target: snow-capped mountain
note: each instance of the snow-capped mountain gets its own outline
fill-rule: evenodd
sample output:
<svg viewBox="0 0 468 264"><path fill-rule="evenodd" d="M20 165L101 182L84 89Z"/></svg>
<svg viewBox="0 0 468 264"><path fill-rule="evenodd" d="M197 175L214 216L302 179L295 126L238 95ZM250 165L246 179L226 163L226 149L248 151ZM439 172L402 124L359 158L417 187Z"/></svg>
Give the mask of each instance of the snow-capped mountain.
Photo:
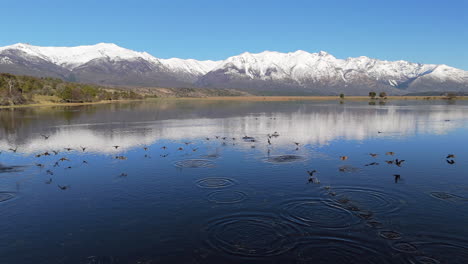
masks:
<svg viewBox="0 0 468 264"><path fill-rule="evenodd" d="M100 43L95 45L71 47L42 47L25 44L17 44L0 48L0 72L7 72L15 74L56 77L71 81L86 82L113 85L175 87L234 88L262 94L367 94L371 89L378 92L384 91L390 94L402 94L412 92L435 91L468 91L468 72L444 65L420 64L403 61L383 61L362 56L357 58L339 59L325 52L311 53L300 51L285 53L266 51L258 54L246 53L231 57L223 61L200 61L189 59L159 59L145 52L138 52L123 48L114 44Z"/></svg>

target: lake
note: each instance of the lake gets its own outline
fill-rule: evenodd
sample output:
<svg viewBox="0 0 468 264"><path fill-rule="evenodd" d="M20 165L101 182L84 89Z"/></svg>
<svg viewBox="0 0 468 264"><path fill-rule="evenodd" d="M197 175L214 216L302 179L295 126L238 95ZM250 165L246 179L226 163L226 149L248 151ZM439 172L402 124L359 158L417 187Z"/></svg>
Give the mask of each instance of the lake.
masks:
<svg viewBox="0 0 468 264"><path fill-rule="evenodd" d="M385 104L370 105L366 102L308 101L276 101L154 100L149 101L68 107L0 109L0 262L8 264L37 263L364 263L468 263L468 101L390 101Z"/></svg>

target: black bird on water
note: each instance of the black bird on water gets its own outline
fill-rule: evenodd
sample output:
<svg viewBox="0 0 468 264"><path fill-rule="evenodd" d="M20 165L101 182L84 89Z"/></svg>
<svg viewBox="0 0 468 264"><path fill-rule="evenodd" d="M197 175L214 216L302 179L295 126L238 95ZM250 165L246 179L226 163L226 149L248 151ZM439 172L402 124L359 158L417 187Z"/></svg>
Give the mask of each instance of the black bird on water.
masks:
<svg viewBox="0 0 468 264"><path fill-rule="evenodd" d="M449 160L447 158L446 162L452 165L456 163L455 162L453 159Z"/></svg>
<svg viewBox="0 0 468 264"><path fill-rule="evenodd" d="M74 150L71 148L63 148L68 151Z"/></svg>
<svg viewBox="0 0 468 264"><path fill-rule="evenodd" d="M60 161L70 161L68 158L64 157L63 157L58 160Z"/></svg>
<svg viewBox="0 0 468 264"><path fill-rule="evenodd" d="M310 175L308 176L314 176L314 173L318 172L315 170L311 170L313 171L308 171L306 172Z"/></svg>
<svg viewBox="0 0 468 264"><path fill-rule="evenodd" d="M121 146L116 145L112 147L115 147L113 148L117 149Z"/></svg>
<svg viewBox="0 0 468 264"><path fill-rule="evenodd" d="M14 148L13 150L13 148L9 148L9 150L15 153L17 152L18 147Z"/></svg>
<svg viewBox="0 0 468 264"><path fill-rule="evenodd" d="M370 153L369 155L373 157L377 157L379 155L375 153Z"/></svg>
<svg viewBox="0 0 468 264"><path fill-rule="evenodd" d="M143 147L143 148L146 152L148 149L148 147Z"/></svg>
<svg viewBox="0 0 468 264"><path fill-rule="evenodd" d="M299 144L301 143L295 142L293 143L297 146L301 145Z"/></svg>
<svg viewBox="0 0 468 264"><path fill-rule="evenodd" d="M271 145L271 142L269 138L267 140L269 145Z"/></svg>
<svg viewBox="0 0 468 264"><path fill-rule="evenodd" d="M56 156L59 152L59 151L54 150L52 151Z"/></svg>
<svg viewBox="0 0 468 264"><path fill-rule="evenodd" d="M51 136L49 135L50 136L47 135L41 134L42 137L46 140Z"/></svg>
<svg viewBox="0 0 468 264"><path fill-rule="evenodd" d="M86 151L86 147L80 146L80 147L84 153L85 149Z"/></svg>
<svg viewBox="0 0 468 264"><path fill-rule="evenodd" d="M399 183L397 182L401 179L401 175L397 174L392 175L394 176L395 183Z"/></svg>
<svg viewBox="0 0 468 264"><path fill-rule="evenodd" d="M372 163L367 164L364 166L373 166L378 165L380 164L376 162L372 162Z"/></svg>
<svg viewBox="0 0 468 264"><path fill-rule="evenodd" d="M59 189L60 188L62 190L66 190L70 188L70 186L68 185L65 186L57 185Z"/></svg>
<svg viewBox="0 0 468 264"><path fill-rule="evenodd" d="M85 160L83 160L82 162L83 164L87 164L89 163Z"/></svg>
<svg viewBox="0 0 468 264"><path fill-rule="evenodd" d="M164 146L160 148L164 149L168 149L167 148L166 146Z"/></svg>

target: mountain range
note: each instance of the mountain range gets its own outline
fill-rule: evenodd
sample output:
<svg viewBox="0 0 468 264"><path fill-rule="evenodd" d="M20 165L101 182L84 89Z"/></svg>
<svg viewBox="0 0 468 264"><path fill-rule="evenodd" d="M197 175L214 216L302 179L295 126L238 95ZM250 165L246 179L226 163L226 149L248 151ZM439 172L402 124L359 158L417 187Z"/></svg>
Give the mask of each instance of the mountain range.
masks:
<svg viewBox="0 0 468 264"><path fill-rule="evenodd" d="M334 95L342 93L349 95L367 95L369 91L382 92L395 95L428 92L468 92L468 71L463 70L444 65L414 63L406 61L388 61L375 59L363 56L354 58L339 59L326 52L311 53L304 51L285 53L267 51L256 54L246 52L220 61L201 61L190 59L159 59L145 52L138 52L107 43L86 46L66 47L43 47L20 43L0 48L0 71L14 74L61 78L68 81L110 85L143 87L192 88L196 87L211 88L227 88L247 91L253 94L276 95Z"/></svg>

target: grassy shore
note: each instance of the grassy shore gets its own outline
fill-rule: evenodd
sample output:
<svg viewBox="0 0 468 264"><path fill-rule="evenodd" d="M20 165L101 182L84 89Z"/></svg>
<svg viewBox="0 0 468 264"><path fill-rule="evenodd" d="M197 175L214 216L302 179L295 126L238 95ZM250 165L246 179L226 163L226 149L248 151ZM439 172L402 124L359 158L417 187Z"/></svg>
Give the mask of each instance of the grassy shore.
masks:
<svg viewBox="0 0 468 264"><path fill-rule="evenodd" d="M105 104L138 101L148 101L155 100L159 101L168 100L191 100L195 101L200 100L223 101L299 101L303 100L304 101L308 100L313 101L372 101L377 102L381 101L402 100L468 100L468 96L457 96L459 97L449 99L444 96L389 96L385 99L378 98L372 99L367 96L346 96L344 99L337 96L224 96L202 97L175 97L153 98L133 100L132 99L120 100L109 100L93 102L75 103L67 103L61 102L59 98L54 96L35 96L33 100L37 103L20 105L0 106L0 109L9 108L32 107L59 106L75 106L86 105Z"/></svg>

